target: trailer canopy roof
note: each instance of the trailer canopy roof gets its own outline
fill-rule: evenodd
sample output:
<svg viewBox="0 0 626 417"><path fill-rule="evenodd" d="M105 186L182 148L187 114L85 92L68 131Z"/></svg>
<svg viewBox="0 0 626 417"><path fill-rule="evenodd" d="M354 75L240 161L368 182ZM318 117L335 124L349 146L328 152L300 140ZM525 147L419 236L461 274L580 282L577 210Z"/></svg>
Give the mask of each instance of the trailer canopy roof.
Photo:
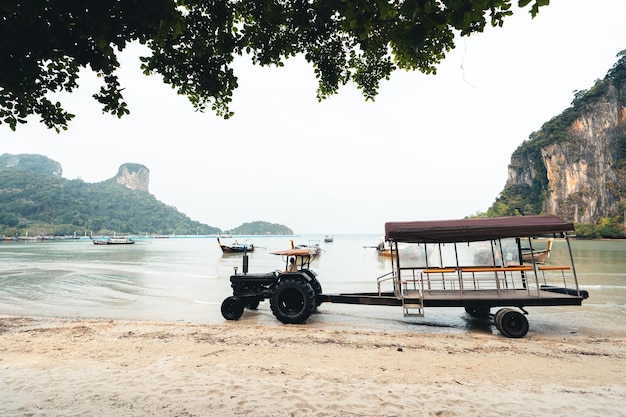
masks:
<svg viewBox="0 0 626 417"><path fill-rule="evenodd" d="M386 222L385 227L385 239L389 241L419 243L456 242L481 241L501 238L524 237L530 237L549 234L558 234L574 230L573 224L553 215L544 215L540 216L527 216L483 218L452 220L401 222Z"/></svg>

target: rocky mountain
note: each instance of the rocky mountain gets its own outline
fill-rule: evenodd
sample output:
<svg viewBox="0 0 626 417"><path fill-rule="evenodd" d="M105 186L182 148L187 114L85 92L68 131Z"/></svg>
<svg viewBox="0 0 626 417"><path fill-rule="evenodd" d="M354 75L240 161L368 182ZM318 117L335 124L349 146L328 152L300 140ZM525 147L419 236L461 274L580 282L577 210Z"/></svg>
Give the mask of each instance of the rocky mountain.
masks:
<svg viewBox="0 0 626 417"><path fill-rule="evenodd" d="M149 169L143 165L139 164L126 163L126 164L121 165L115 178L118 184L120 184L132 190L137 190L147 192L149 192Z"/></svg>
<svg viewBox="0 0 626 417"><path fill-rule="evenodd" d="M10 236L21 235L28 231L33 235L65 235L90 233L99 234L218 234L220 229L192 220L175 208L162 203L149 193L149 170L141 164L123 164L114 178L97 183L86 183L81 180L68 180L61 177L62 169L59 163L41 155L13 155L5 154L0 157L0 235Z"/></svg>
<svg viewBox="0 0 626 417"><path fill-rule="evenodd" d="M221 233L220 229L192 220L174 207L162 203L149 193L149 169L142 164L126 163L120 166L115 176L99 183L86 183L81 180L69 180L62 178L62 168L59 163L44 156L24 154L17 155L3 154L0 158L0 236L24 235L27 231L32 235L66 235L90 233L99 234L153 234L212 235ZM286 226L261 221L244 224L228 233L235 234L293 234Z"/></svg>
<svg viewBox="0 0 626 417"><path fill-rule="evenodd" d="M575 223L586 224L597 224L613 222L617 225L623 224L626 205L626 55L622 52L618 61L603 80L598 80L591 89L577 92L570 108L546 123L513 153L508 170L508 179L504 189L489 210L487 215L511 215L548 213L557 215Z"/></svg>

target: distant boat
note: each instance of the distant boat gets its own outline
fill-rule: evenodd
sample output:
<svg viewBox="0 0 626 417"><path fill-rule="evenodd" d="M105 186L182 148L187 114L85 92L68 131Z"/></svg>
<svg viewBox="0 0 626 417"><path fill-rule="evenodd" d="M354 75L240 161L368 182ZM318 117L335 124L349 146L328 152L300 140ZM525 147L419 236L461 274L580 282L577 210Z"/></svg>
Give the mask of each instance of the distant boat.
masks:
<svg viewBox="0 0 626 417"><path fill-rule="evenodd" d="M334 237L332 236L325 236L324 241L325 242L329 243L334 241Z"/></svg>
<svg viewBox="0 0 626 417"><path fill-rule="evenodd" d="M29 236L28 230L25 234L25 236L19 236L18 239L22 241L34 241L39 239L36 237Z"/></svg>
<svg viewBox="0 0 626 417"><path fill-rule="evenodd" d="M553 243L553 239L549 239L547 242L546 249L542 250L531 250L527 249L527 251L522 251L522 262L532 263L534 258L534 263L542 264L546 262L550 255L551 248Z"/></svg>
<svg viewBox="0 0 626 417"><path fill-rule="evenodd" d="M381 240L378 245L374 246L363 246L363 248L372 248L376 249L378 256L388 257L392 257L395 253L396 252L392 252L391 248L387 247L385 244L384 240Z"/></svg>
<svg viewBox="0 0 626 417"><path fill-rule="evenodd" d="M387 257L391 257L393 254L390 248L378 249L377 247L377 252L379 256Z"/></svg>
<svg viewBox="0 0 626 417"><path fill-rule="evenodd" d="M222 244L219 237L217 239L219 247L220 247L223 253L231 253L254 252L254 245L251 243L246 243L242 244L237 241L230 245Z"/></svg>
<svg viewBox="0 0 626 417"><path fill-rule="evenodd" d="M381 240L377 246L375 247L378 255L380 256L387 257L391 257L395 255L395 251L394 253L391 248L386 246L384 241Z"/></svg>
<svg viewBox="0 0 626 417"><path fill-rule="evenodd" d="M319 240L310 240L308 245L304 244L295 245L292 239L290 242L291 249L307 249L312 256L317 256L321 254L322 250L320 246Z"/></svg>
<svg viewBox="0 0 626 417"><path fill-rule="evenodd" d="M92 238L93 243L97 245L116 245L129 244L133 244L136 242L132 239L127 237L112 237L114 238L100 239L94 239Z"/></svg>
<svg viewBox="0 0 626 417"><path fill-rule="evenodd" d="M106 238L98 239L94 239L90 233L89 237L95 245L116 245L129 244L133 244L136 242L132 239L127 237L119 237L115 236Z"/></svg>

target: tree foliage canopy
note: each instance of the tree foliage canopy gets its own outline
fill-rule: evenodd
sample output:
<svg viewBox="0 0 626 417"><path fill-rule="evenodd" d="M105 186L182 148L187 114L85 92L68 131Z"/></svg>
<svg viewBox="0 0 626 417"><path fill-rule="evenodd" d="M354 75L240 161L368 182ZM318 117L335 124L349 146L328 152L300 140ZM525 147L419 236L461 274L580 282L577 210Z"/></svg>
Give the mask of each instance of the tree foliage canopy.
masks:
<svg viewBox="0 0 626 417"><path fill-rule="evenodd" d="M129 112L116 72L119 66L117 55L130 42L138 41L151 49L151 55L142 58L142 70L147 74L157 73L180 94L186 95L197 110L210 109L225 119L233 115L228 106L238 82L232 67L235 55L249 54L255 64L282 66L286 58L301 54L313 66L318 83L317 97L321 100L337 92L339 86L355 81L366 99L374 99L381 81L397 69L418 70L424 73L435 73L437 65L454 46L455 33L466 36L483 31L487 24L502 26L505 17L510 16L513 0L164 0L80 0L32 0L1 3L0 13L0 124L5 123L13 130L30 115L37 115L48 128L65 129L73 117L61 104L50 99L50 93L74 90L77 86L79 70L88 67L101 77L103 85L93 97L103 105L103 111L121 117ZM528 9L533 17L550 0L516 0L519 7Z"/></svg>

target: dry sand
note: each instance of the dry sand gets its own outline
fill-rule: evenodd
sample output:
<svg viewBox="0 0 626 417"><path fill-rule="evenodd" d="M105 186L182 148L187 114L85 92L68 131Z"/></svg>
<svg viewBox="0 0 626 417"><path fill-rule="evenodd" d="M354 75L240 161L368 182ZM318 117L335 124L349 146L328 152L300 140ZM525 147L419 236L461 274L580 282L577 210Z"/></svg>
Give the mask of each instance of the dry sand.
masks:
<svg viewBox="0 0 626 417"><path fill-rule="evenodd" d="M626 338L558 337L534 334L522 339L507 339L500 335L480 334L443 335L428 333L336 330L322 324L269 326L238 321L220 324L135 322L100 320L67 320L46 318L0 317L0 416L344 416L612 416L626 415Z"/></svg>

